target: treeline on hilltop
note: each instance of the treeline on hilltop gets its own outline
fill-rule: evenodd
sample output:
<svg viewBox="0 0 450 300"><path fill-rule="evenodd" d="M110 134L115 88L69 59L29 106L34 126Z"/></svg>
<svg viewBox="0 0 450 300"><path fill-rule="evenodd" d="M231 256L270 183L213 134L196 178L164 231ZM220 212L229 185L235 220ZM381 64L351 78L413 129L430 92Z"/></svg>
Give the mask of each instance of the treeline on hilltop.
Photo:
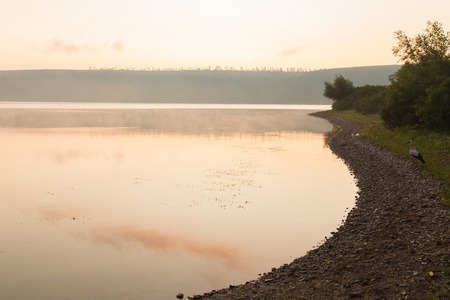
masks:
<svg viewBox="0 0 450 300"><path fill-rule="evenodd" d="M396 65L392 65L320 70L308 72L289 72L210 70L154 71L98 70L38 70L0 71L0 101L51 102L161 103L215 103L238 104L331 104L330 100L322 96L323 81L332 80L337 73L356 78L358 83L383 84L388 84L388 76L400 68Z"/></svg>
<svg viewBox="0 0 450 300"><path fill-rule="evenodd" d="M364 114L373 113L380 113L382 120L388 128L407 126L419 126L440 131L450 131L450 32L445 33L440 22L428 22L424 33L410 38L402 31L396 31L397 44L393 49L394 55L399 57L404 64L399 70L389 77L390 85L367 85L355 87L352 82L341 75L336 76L333 83L325 81L324 96L333 100L332 109L337 110L346 110L353 109Z"/></svg>

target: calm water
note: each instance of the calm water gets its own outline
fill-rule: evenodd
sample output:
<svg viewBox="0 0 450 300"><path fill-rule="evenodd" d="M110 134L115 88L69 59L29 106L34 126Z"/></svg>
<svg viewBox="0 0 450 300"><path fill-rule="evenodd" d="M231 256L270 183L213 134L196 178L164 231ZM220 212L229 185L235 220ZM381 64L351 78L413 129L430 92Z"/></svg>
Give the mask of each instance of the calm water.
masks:
<svg viewBox="0 0 450 300"><path fill-rule="evenodd" d="M80 106L4 107L0 109L0 165L0 299L174 299L178 292L191 295L245 282L303 255L337 227L353 203L356 192L355 183L347 168L324 144L325 134L334 128L326 121L307 115L313 111L298 107L193 107L165 108L109 107L104 105L99 107Z"/></svg>

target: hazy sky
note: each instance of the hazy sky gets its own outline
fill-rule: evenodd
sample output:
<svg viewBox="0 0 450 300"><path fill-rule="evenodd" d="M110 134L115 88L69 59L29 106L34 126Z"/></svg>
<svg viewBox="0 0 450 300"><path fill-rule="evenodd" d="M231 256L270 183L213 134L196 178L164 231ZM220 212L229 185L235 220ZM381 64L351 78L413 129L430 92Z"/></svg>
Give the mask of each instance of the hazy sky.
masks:
<svg viewBox="0 0 450 300"><path fill-rule="evenodd" d="M394 31L401 29L410 37L422 32L428 20L442 22L445 30L450 31L450 1L446 0L307 0L125 0L0 0L0 70L21 69L87 69L91 67L148 68L228 66L249 68L258 67L289 67L314 69L395 64L398 59L392 55L392 48L395 44Z"/></svg>

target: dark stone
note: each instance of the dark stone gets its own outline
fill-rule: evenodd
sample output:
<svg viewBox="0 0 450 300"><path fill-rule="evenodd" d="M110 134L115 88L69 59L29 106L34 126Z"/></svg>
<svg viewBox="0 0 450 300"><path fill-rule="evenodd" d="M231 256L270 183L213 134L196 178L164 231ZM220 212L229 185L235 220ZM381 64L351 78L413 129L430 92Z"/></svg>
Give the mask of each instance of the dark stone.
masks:
<svg viewBox="0 0 450 300"><path fill-rule="evenodd" d="M361 292L357 291L353 291L349 293L349 297L352 298L362 298L363 296L363 294Z"/></svg>

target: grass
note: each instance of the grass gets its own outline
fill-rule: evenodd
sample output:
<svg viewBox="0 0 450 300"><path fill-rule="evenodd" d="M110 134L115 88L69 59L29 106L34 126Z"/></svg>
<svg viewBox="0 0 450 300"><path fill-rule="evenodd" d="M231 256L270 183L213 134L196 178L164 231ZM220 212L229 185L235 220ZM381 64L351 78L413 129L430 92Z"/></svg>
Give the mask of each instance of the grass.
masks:
<svg viewBox="0 0 450 300"><path fill-rule="evenodd" d="M450 207L450 135L420 128L412 127L407 127L397 128L390 130L383 125L381 118L378 114L363 115L354 111L328 111L329 114L360 122L365 125L360 134L372 140L381 146L390 150L403 157L412 159L409 154L409 144L408 142L411 138L414 142L414 148L420 152L427 163L423 164L417 161L417 166L427 174L433 177L442 183L443 191L444 204Z"/></svg>
<svg viewBox="0 0 450 300"><path fill-rule="evenodd" d="M435 270L428 272L428 276L424 276L425 280L425 284L429 290L428 295L428 299L430 300L449 299L450 295L450 267L446 267L444 268L439 268ZM429 275L432 274L432 276Z"/></svg>

